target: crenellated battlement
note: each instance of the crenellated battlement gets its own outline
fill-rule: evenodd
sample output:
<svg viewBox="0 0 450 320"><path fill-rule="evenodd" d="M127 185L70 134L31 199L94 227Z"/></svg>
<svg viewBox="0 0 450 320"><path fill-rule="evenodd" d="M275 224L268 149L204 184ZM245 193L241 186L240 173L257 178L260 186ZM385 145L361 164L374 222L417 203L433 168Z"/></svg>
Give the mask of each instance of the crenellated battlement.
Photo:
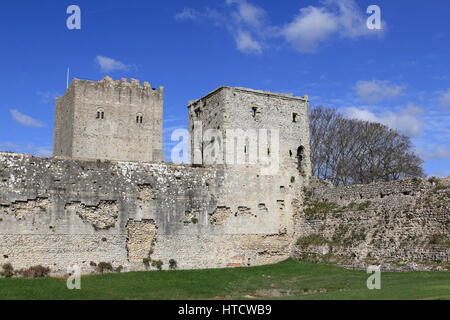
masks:
<svg viewBox="0 0 450 320"><path fill-rule="evenodd" d="M118 80L115 80L108 76L105 76L102 80L98 81L94 81L81 79L76 79L78 78L73 79L71 86L74 85L84 85L109 88L113 87L122 88L136 88L144 90L153 91L159 91L165 89L162 86L158 88L152 88L151 84L146 81L141 84L139 79L130 78L132 79L122 78Z"/></svg>
<svg viewBox="0 0 450 320"><path fill-rule="evenodd" d="M109 77L105 77L100 81L94 81L74 78L64 96L56 100L60 100L66 96L74 95L75 93L81 98L92 99L92 92L103 99L118 103L128 103L126 97L129 97L128 102L131 98L132 103L134 98L139 100L146 99L158 99L162 100L164 97L164 87L153 88L150 83L146 81L141 84L139 80L133 78L129 80L125 78L119 80L115 80Z"/></svg>

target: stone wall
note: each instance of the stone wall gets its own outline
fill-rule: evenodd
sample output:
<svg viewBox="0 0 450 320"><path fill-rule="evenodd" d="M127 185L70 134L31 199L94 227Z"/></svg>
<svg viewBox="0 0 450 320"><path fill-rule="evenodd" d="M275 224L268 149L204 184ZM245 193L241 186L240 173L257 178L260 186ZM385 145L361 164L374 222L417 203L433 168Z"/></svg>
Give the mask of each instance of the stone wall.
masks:
<svg viewBox="0 0 450 320"><path fill-rule="evenodd" d="M39 264L50 267L54 274L64 274L68 266L75 264L81 266L84 273L94 272L93 263L106 262L112 263L114 267L123 266L125 271L146 269L142 259L162 260L166 269L170 259L175 259L180 269L257 265L277 262L288 258L292 249L294 226L291 203L295 202L296 188L286 176L260 176L257 168L194 167L186 165L71 159L42 159L20 154L0 153L0 264L11 263L17 270Z"/></svg>
<svg viewBox="0 0 450 320"><path fill-rule="evenodd" d="M81 266L86 274L95 270L91 263L110 262L114 267L123 266L125 271L145 269L143 259L162 260L166 269L170 260L175 258L180 269L228 267L266 264L279 262L291 256L302 260L331 262L348 268L363 268L368 265L382 264L384 270L446 270L449 266L450 210L449 206L450 180L431 181L416 179L387 183L337 188L316 181L310 184L310 189L301 191L307 180L292 181L288 175L265 176L255 167L215 167L73 159L42 159L20 154L0 153L0 264L10 263L17 269L40 264L50 267L54 274L63 274L68 266L75 264Z"/></svg>
<svg viewBox="0 0 450 320"><path fill-rule="evenodd" d="M312 183L311 188L305 191L304 203L297 203L296 216L296 231L297 243L293 252L294 257L301 260L329 262L351 268L364 268L369 265L382 265L383 270L450 270L450 179L436 180L410 179L388 183L378 183L335 188L323 182Z"/></svg>

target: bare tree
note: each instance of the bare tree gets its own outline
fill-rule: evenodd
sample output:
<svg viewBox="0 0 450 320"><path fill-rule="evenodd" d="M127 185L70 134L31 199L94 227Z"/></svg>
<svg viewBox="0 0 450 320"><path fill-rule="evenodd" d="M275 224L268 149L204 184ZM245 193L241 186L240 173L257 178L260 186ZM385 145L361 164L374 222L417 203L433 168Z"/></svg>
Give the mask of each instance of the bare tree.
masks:
<svg viewBox="0 0 450 320"><path fill-rule="evenodd" d="M413 152L411 142L409 138L381 124L344 118L336 109L330 109L322 107L318 107L310 109L311 153L313 175L321 179L327 180L337 185L365 184L380 181L389 181L401 179L407 177L420 177L424 175L422 167L423 161Z"/></svg>

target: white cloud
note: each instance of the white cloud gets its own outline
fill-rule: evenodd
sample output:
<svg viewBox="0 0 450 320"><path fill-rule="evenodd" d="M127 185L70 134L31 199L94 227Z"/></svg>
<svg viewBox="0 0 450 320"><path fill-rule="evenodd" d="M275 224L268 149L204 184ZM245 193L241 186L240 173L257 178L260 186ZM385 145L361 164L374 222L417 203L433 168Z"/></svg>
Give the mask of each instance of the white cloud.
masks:
<svg viewBox="0 0 450 320"><path fill-rule="evenodd" d="M404 134L411 137L416 137L422 134L423 130L423 124L420 115L423 110L413 104L408 104L406 108L397 112L388 111L378 115L368 110L355 107L346 108L345 114L348 118L383 124Z"/></svg>
<svg viewBox="0 0 450 320"><path fill-rule="evenodd" d="M278 39L284 39L296 49L304 53L314 53L322 43L328 39L337 37L351 39L356 39L362 36L377 35L383 34L383 30L368 30L366 23L368 17L358 6L355 0L322 0L320 6L311 6L300 9L298 15L289 23L276 26L269 23L268 13L262 8L246 0L226 0L227 7L224 12L208 9L200 11L190 8L185 8L174 16L176 21L188 20L210 20L217 26L226 28L232 35L236 42L237 49L245 53L261 53L265 47L269 47L269 40Z"/></svg>
<svg viewBox="0 0 450 320"><path fill-rule="evenodd" d="M196 20L200 18L202 14L198 11L194 9L185 7L182 11L176 14L174 18L178 21L187 20Z"/></svg>
<svg viewBox="0 0 450 320"><path fill-rule="evenodd" d="M439 159L450 158L450 147L446 146L437 146L428 156L428 158L433 159Z"/></svg>
<svg viewBox="0 0 450 320"><path fill-rule="evenodd" d="M450 108L450 88L449 90L441 94L439 98L439 105L442 107L446 108Z"/></svg>
<svg viewBox="0 0 450 320"><path fill-rule="evenodd" d="M232 15L236 22L246 24L252 27L257 28L263 27L264 25L267 14L265 10L250 3L244 0L227 0L228 5L237 5L237 10L232 13Z"/></svg>
<svg viewBox="0 0 450 320"><path fill-rule="evenodd" d="M422 144L421 146L417 147L417 153L419 154L422 159L429 160L437 160L450 158L450 147L447 145L438 145L431 143L432 144L427 143L426 145Z"/></svg>
<svg viewBox="0 0 450 320"><path fill-rule="evenodd" d="M338 23L336 20L334 15L322 8L311 7L300 9L300 13L294 20L294 21L287 25L283 31L283 33L288 42L292 44L298 51L305 53L311 53L316 51L320 43L331 35L338 27Z"/></svg>
<svg viewBox="0 0 450 320"><path fill-rule="evenodd" d="M338 36L342 38L356 39L362 36L366 36L380 34L380 30L369 30L366 24L367 18L354 0L324 0L321 6L311 6L300 9L300 13L296 16L292 22L288 24L283 28L282 33L287 41L297 50L303 53L314 53L325 40Z"/></svg>
<svg viewBox="0 0 450 320"><path fill-rule="evenodd" d="M333 11L333 7L339 8L335 12L337 19L342 30L340 30L341 36L352 38L357 38L363 36L379 34L381 33L380 30L372 30L368 29L367 24L367 20L368 16L360 9L355 0L326 0L325 2Z"/></svg>
<svg viewBox="0 0 450 320"><path fill-rule="evenodd" d="M130 67L122 62L119 61L108 57L102 56L97 56L95 59L96 63L100 66L102 72L124 71L129 71Z"/></svg>
<svg viewBox="0 0 450 320"><path fill-rule="evenodd" d="M261 54L263 50L263 43L268 34L271 27L267 20L267 14L265 10L244 0L227 0L226 2L232 9L230 17L227 22L227 28L234 38L238 50L246 54Z"/></svg>
<svg viewBox="0 0 450 320"><path fill-rule="evenodd" d="M11 108L10 113L14 120L23 125L29 127L43 127L44 125L42 122L38 121L27 115L23 114L17 110L16 109L12 109Z"/></svg>
<svg viewBox="0 0 450 320"><path fill-rule="evenodd" d="M263 43L270 33L269 29L272 28L267 21L267 14L265 10L245 0L226 0L227 11L222 13L213 9L206 9L201 11L191 8L185 8L174 16L175 20L180 21L190 20L193 21L199 21L203 20L210 21L217 27L225 28L232 36L235 42L237 50L247 54L260 54L263 50Z"/></svg>
<svg viewBox="0 0 450 320"><path fill-rule="evenodd" d="M262 53L262 48L260 43L253 39L251 35L247 32L243 31L239 31L237 35L236 36L236 42L238 50L243 52L246 53L255 53L259 54Z"/></svg>
<svg viewBox="0 0 450 320"><path fill-rule="evenodd" d="M356 93L361 100L366 103L375 104L385 100L393 99L403 95L404 93L404 87L397 85L393 85L388 81L383 81L374 80L370 81L357 81L355 88Z"/></svg>

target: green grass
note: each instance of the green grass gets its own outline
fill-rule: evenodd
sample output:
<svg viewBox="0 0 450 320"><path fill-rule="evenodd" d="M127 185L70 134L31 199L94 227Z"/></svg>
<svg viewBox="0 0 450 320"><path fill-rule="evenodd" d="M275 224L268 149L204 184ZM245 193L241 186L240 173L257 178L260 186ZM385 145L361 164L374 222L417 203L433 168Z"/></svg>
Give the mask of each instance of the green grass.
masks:
<svg viewBox="0 0 450 320"><path fill-rule="evenodd" d="M279 299L450 299L450 272L442 272L382 273L382 290L370 290L366 289L366 281L369 275L365 272L348 270L323 264L313 264L288 260L278 264L258 267L227 269L177 271L158 271L97 275L82 277L81 290L67 290L65 280L52 278L42 279L0 279L0 299L146 299L255 299L259 298L268 299L272 298Z"/></svg>

